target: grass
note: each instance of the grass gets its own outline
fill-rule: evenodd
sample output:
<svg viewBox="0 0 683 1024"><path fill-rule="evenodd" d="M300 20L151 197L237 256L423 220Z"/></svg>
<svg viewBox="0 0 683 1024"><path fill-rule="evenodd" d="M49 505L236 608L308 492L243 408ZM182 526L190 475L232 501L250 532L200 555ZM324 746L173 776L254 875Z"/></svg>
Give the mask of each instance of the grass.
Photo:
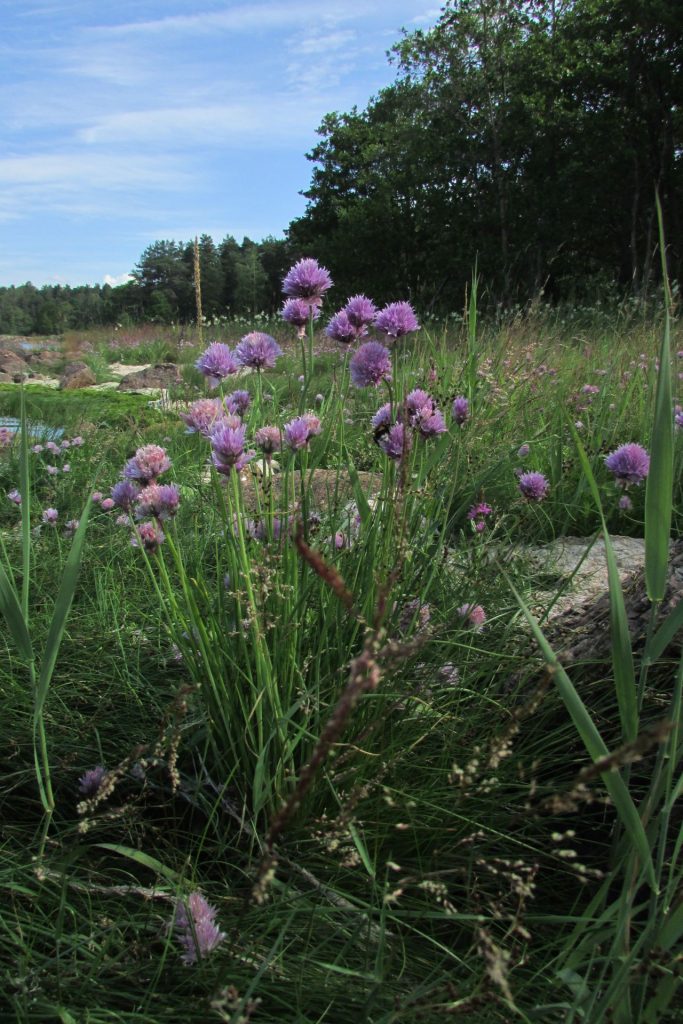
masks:
<svg viewBox="0 0 683 1024"><path fill-rule="evenodd" d="M467 325L432 324L396 348L394 395L425 388L447 416L448 434L415 443L405 458L393 463L377 448L369 422L388 392L348 388L345 356L318 339L304 406L315 409L323 428L303 451L278 455L278 484L206 472L208 441L187 433L174 408L155 408L139 396L26 391L26 420L85 440L60 454L30 452L17 441L0 451L0 496L19 486L25 515L8 500L0 505L5 621L0 621L0 690L4 705L0 954L7 967L3 1013L8 1021L98 1022L427 1022L458 1015L475 1022L675 1021L680 1005L681 870L680 773L680 614L661 606L667 487L671 497L671 537L681 538L683 431L670 434L682 343L677 322L615 320L579 311L562 323L539 310L501 324L477 324L472 306ZM525 545L598 533L646 536L649 584L656 600L644 637L631 637L615 565L610 566L612 653L565 664L547 638L538 596L549 574L526 559ZM138 447L163 444L182 500L157 553L131 546L131 532L95 501L81 530L82 553L63 529L96 489L107 494ZM272 371L239 380L252 394L246 437L265 423L286 423L301 410L300 354L281 327L271 325L286 352ZM184 364L185 386L171 397L190 401L205 394L192 345L151 330L137 338L69 337L70 357L87 339L92 359L141 362L174 356ZM183 965L172 924L175 905L197 889L215 906L224 941L195 965ZM603 456L629 440L651 451L653 476L624 512ZM549 497L538 505L521 500L515 469L542 471L550 482ZM494 508L481 535L472 529L467 510L482 499ZM0 414L20 416L20 389L0 386ZM77 780L98 764L107 770L98 792L82 794ZM452 399L467 395L472 417L460 428L449 417ZM471 629L459 609L470 603L487 610L484 629ZM37 527L47 506L59 509L59 528Z"/></svg>

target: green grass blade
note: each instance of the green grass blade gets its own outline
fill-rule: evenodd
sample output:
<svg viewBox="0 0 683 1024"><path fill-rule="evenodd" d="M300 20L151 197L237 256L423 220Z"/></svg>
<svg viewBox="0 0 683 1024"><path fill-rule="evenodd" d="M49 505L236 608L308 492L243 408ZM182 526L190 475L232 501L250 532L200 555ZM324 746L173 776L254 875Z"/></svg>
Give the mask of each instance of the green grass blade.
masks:
<svg viewBox="0 0 683 1024"><path fill-rule="evenodd" d="M662 600L666 590L672 508L673 480L673 436L672 393L670 355L670 321L668 281L664 256L665 250L661 208L657 197L657 208L659 227L659 237L666 301L665 326L661 343L655 400L655 408L652 438L650 467L647 480L645 502L645 570L647 594L651 601Z"/></svg>
<svg viewBox="0 0 683 1024"><path fill-rule="evenodd" d="M139 850L120 844L106 842L95 844L99 848L116 853L131 860L136 863L156 872L175 884L181 884L183 880L180 874L167 866L157 859Z"/></svg>
<svg viewBox="0 0 683 1024"><path fill-rule="evenodd" d="M584 475L596 505L600 517L607 561L612 655L615 688L624 740L631 741L636 738L638 730L638 715L635 671L632 650L632 645L622 587L613 547L606 524L599 491L590 463L575 428L572 423L571 428Z"/></svg>
<svg viewBox="0 0 683 1024"><path fill-rule="evenodd" d="M11 636L21 656L29 663L33 658L33 652L30 638L23 613L14 588L2 565L0 563L0 611L5 619Z"/></svg>
<svg viewBox="0 0 683 1024"><path fill-rule="evenodd" d="M512 583L508 580L511 589L522 611L530 626L553 676L554 681L579 735L594 762L608 755L609 751L587 709L556 656L534 617ZM620 774L616 772L607 772L600 775L616 809L623 826L646 871L647 878L652 887L656 888L654 866L646 833L633 800Z"/></svg>
<svg viewBox="0 0 683 1024"><path fill-rule="evenodd" d="M89 497L81 517L79 526L75 534L64 569L41 663L36 699L35 715L37 719L43 708L56 662L75 591L79 573L91 502Z"/></svg>
<svg viewBox="0 0 683 1024"><path fill-rule="evenodd" d="M644 652L644 657L649 665L660 658L675 636L683 627L683 601L680 601L667 617L659 629L650 640Z"/></svg>
<svg viewBox="0 0 683 1024"><path fill-rule="evenodd" d="M355 500L362 523L367 522L371 515L371 509L361 485L359 477L350 453L347 449L345 452L345 460Z"/></svg>

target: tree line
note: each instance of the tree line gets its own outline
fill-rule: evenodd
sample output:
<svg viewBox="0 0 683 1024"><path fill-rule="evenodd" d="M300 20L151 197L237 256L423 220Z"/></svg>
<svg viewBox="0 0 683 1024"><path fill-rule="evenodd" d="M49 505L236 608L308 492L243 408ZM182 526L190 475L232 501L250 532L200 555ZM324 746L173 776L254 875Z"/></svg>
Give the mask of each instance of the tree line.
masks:
<svg viewBox="0 0 683 1024"><path fill-rule="evenodd" d="M337 298L364 291L379 302L408 297L423 311L449 312L460 308L476 260L488 306L505 307L543 296L549 301L591 301L629 294L640 303L658 286L656 191L661 199L667 231L669 270L674 282L683 277L683 3L672 0L447 0L433 29L405 33L390 53L397 77L362 109L327 114L318 130L320 141L307 156L314 165L304 214L291 223L284 239L238 242L230 235L217 245L207 234L198 241L204 318L277 311L281 303L281 278L300 255L316 256L332 273ZM121 286L0 288L0 333L54 333L68 328L143 321L188 322L196 318L192 242L156 241L144 251L127 284Z"/></svg>

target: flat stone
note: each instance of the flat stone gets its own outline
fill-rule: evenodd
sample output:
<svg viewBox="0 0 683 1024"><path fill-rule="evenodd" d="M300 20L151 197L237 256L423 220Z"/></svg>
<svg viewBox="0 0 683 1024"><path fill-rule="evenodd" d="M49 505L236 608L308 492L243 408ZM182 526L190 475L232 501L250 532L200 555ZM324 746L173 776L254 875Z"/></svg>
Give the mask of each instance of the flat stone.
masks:
<svg viewBox="0 0 683 1024"><path fill-rule="evenodd" d="M135 391L142 394L142 389L164 389L182 384L182 375L179 366L174 363L159 363L126 375L120 380L119 391Z"/></svg>
<svg viewBox="0 0 683 1024"><path fill-rule="evenodd" d="M132 373L138 373L148 369L153 364L126 364L118 362L108 365L108 371L111 375L120 379Z"/></svg>

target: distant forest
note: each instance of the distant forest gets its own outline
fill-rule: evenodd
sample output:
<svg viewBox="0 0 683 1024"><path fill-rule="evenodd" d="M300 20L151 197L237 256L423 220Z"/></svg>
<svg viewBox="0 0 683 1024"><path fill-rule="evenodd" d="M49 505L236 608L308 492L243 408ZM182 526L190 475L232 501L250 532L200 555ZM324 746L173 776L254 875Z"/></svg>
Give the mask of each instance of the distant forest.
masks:
<svg viewBox="0 0 683 1024"><path fill-rule="evenodd" d="M361 110L327 114L318 130L320 141L307 156L314 164L305 213L290 224L286 239L199 241L204 317L275 312L281 304L280 281L293 259L312 254L331 270L338 299L361 290L379 302L408 297L422 310L439 312L459 310L476 259L488 306L505 308L543 295L546 301L590 302L629 295L641 301L657 287L655 191L661 196L667 233L669 269L674 282L683 278L683 3L679 0L449 0L433 29L406 34L391 50L396 79ZM133 271L133 281L118 287L21 287L0 289L0 333L47 333L119 322L187 322L195 319L192 242L157 241L146 249Z"/></svg>

